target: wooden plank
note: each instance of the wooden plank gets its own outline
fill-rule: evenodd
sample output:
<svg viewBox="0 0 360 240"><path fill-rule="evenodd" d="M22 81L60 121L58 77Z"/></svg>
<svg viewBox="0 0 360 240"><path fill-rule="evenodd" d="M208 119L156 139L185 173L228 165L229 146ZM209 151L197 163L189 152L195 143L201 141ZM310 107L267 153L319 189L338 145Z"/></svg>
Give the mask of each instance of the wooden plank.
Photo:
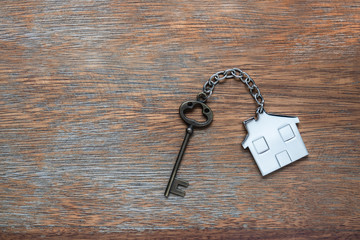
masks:
<svg viewBox="0 0 360 240"><path fill-rule="evenodd" d="M3 238L21 238L34 236L65 237L117 237L120 232L131 238L179 237L222 238L241 236L245 238L356 238L360 230L359 153L360 123L359 97L360 45L360 4L356 1L157 1L28 1L5 1L0 2L0 223ZM218 71L232 67L241 68L252 76L264 96L266 112L300 117L299 129L309 152L308 157L264 178L260 174L249 152L242 149L240 145L246 134L242 122L254 115L255 105L245 86L240 82L229 79L218 85L208 103L214 113L214 120L210 128L194 131L178 175L191 182L185 198L176 197L164 198L163 193L185 131L185 125L178 115L178 107L184 101L194 99L209 76Z"/></svg>

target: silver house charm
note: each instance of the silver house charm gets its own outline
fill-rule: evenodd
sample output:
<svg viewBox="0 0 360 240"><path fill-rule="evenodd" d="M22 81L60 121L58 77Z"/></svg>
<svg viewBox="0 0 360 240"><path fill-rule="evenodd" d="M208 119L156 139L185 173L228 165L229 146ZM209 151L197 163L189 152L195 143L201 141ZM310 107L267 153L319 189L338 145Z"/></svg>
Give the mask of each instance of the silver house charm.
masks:
<svg viewBox="0 0 360 240"><path fill-rule="evenodd" d="M263 109L262 113L258 113L257 119L251 118L243 122L248 133L243 142L242 145L244 149L249 148L252 155L255 160L262 175L264 176L291 163L308 155L308 153L300 134L296 124L300 121L297 117L292 117L268 114Z"/></svg>

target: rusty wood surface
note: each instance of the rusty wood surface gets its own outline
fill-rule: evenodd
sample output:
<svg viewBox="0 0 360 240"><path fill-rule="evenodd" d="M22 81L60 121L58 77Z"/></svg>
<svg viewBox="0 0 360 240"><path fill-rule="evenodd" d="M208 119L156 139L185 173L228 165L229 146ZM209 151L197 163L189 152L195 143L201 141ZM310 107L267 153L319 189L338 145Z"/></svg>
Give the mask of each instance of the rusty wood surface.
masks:
<svg viewBox="0 0 360 240"><path fill-rule="evenodd" d="M105 238L258 238L306 239L311 238L359 238L360 230L360 96L359 76L360 72L360 1L155 1L13 1L0 1L0 218L1 238ZM242 121L254 116L255 104L243 84L231 79L217 86L208 104L214 112L214 121L209 128L195 131L180 167L179 176L191 182L185 198L176 197L164 198L163 193L184 135L185 125L178 115L178 107L183 101L194 99L211 73L237 66L250 74L260 88L265 99L267 112L300 117L299 129L309 152L308 157L263 178L260 174L250 152L242 149L241 143L246 134Z"/></svg>

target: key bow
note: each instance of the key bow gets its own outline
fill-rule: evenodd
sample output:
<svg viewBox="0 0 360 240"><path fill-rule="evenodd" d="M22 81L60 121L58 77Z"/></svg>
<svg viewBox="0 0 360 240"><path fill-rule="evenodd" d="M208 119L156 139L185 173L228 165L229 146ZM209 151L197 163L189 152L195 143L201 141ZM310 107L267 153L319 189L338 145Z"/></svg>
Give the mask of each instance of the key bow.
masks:
<svg viewBox="0 0 360 240"><path fill-rule="evenodd" d="M181 117L185 122L191 126L198 128L207 126L212 122L213 118L213 113L211 109L205 103L198 101L187 101L183 103L182 103L179 109L179 113ZM197 121L189 118L184 114L188 111L192 109L199 104L202 108L202 114L206 117L206 121L202 122L199 122Z"/></svg>

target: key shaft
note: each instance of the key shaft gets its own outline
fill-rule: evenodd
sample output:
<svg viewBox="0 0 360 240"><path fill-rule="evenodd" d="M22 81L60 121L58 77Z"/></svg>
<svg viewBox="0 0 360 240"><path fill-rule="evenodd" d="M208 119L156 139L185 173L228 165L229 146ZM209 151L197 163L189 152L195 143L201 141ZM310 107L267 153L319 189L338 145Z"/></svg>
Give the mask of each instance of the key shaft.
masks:
<svg viewBox="0 0 360 240"><path fill-rule="evenodd" d="M177 189L177 191L173 191L172 190L172 188L174 188L173 190L178 186L173 185L179 167L184 154L190 138L193 132L193 128L191 124L186 130L185 138L184 139L180 149L174 166L169 180L164 194L166 198L167 197L169 196L170 192L182 196L186 195L185 194L184 192ZM181 180L175 185L180 185L185 187L189 186L187 182Z"/></svg>

